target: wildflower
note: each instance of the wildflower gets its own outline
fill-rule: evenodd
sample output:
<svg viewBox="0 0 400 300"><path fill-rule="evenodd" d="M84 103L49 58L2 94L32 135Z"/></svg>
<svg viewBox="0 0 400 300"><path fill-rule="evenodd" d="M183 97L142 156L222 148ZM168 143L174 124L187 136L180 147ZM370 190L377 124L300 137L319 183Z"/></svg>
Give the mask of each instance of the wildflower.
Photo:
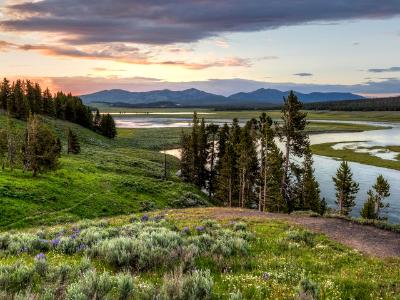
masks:
<svg viewBox="0 0 400 300"><path fill-rule="evenodd" d="M149 220L149 216L146 214L145 214L141 217L141 221L144 222L148 221Z"/></svg>
<svg viewBox="0 0 400 300"><path fill-rule="evenodd" d="M77 248L77 252L79 252L85 250L86 246L85 244L80 244Z"/></svg>
<svg viewBox="0 0 400 300"><path fill-rule="evenodd" d="M46 257L44 253L40 253L36 255L35 258L36 261L41 260L46 260Z"/></svg>
<svg viewBox="0 0 400 300"><path fill-rule="evenodd" d="M204 231L205 227L204 229L204 226L197 226L196 229L199 233L200 232Z"/></svg>
<svg viewBox="0 0 400 300"><path fill-rule="evenodd" d="M189 232L190 234L190 230L189 227L185 227L182 229L182 233L188 234Z"/></svg>
<svg viewBox="0 0 400 300"><path fill-rule="evenodd" d="M58 238L56 238L52 240L51 239L51 244L53 247L57 247L58 246L60 242L60 238L56 237Z"/></svg>

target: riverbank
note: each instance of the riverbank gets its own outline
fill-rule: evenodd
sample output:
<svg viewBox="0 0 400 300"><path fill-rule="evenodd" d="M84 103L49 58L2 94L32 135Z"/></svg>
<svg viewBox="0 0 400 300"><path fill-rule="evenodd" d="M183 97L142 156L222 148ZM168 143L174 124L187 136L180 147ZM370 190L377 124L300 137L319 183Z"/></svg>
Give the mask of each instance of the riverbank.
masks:
<svg viewBox="0 0 400 300"><path fill-rule="evenodd" d="M230 110L220 111L211 109L199 108L124 108L103 106L99 108L102 113L112 113L114 117L142 117L165 118L174 118L178 117L185 118L191 118L194 111L198 112L199 116L208 119L233 119L231 118L245 119L258 118L261 113L265 112L274 119L279 119L281 116L281 110L238 110L228 111ZM400 122L400 112L396 111L376 111L360 112L330 111L306 111L308 120L331 120L354 121L394 122Z"/></svg>
<svg viewBox="0 0 400 300"><path fill-rule="evenodd" d="M368 148L356 148L352 149L346 148L333 148L342 143L332 142L334 143L330 143L316 144L311 147L313 153L319 155L329 157L337 158L337 159L361 163L362 164L370 165L378 167L387 168L400 171L400 146L375 146ZM387 153L393 152L399 154L394 155L394 159L386 159L376 156L374 151L372 151L377 149ZM369 149L371 152L360 152L360 149Z"/></svg>

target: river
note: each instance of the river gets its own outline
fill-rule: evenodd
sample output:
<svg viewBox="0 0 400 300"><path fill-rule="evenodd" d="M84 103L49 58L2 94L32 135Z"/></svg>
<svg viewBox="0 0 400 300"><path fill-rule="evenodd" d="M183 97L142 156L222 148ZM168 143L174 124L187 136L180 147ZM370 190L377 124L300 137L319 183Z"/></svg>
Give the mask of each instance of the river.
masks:
<svg viewBox="0 0 400 300"><path fill-rule="evenodd" d="M362 164L349 162L355 179L360 185L360 190L357 195L356 202L356 206L352 211L352 215L357 217L366 198L367 192L375 182L377 176L381 174L388 180L391 186L391 196L385 200L390 204L390 208L383 210L390 222L396 223L400 223L400 171L383 168ZM390 126L390 129L375 130L362 132L340 133L329 133L315 134L310 136L310 140L312 144L332 142L340 143L345 142L360 141L363 145L374 146L400 145L400 124L396 123L362 122L364 121L335 121L313 120L311 121L339 123L353 123L380 126ZM314 155L314 161L315 175L321 187L321 196L325 198L330 207L335 207L335 192L332 178L335 174L340 163L337 159ZM145 117L147 118L126 117L120 118L116 117L116 123L118 127L125 128L149 128L172 127L189 127L191 119L187 118L159 118ZM231 120L218 119L216 120L209 120L217 124L229 123ZM175 149L166 152L172 155L179 157L179 150ZM242 125L245 120L241 120Z"/></svg>

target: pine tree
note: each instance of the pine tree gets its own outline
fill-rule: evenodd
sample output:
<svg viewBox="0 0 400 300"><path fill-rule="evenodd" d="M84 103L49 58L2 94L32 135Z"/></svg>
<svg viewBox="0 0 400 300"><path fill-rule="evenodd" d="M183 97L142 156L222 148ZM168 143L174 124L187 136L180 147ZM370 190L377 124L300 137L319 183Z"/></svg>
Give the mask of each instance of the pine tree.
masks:
<svg viewBox="0 0 400 300"><path fill-rule="evenodd" d="M356 195L359 190L359 184L353 181L353 175L349 166L346 161L342 161L338 170L337 169L336 177L332 177L334 182L336 190L336 199L337 197L336 203L339 209L339 213L342 215L348 215L351 210L355 205L355 201Z"/></svg>
<svg viewBox="0 0 400 300"><path fill-rule="evenodd" d="M43 123L39 116L35 115L31 115L28 120L25 137L25 143L23 148L24 152L24 169L32 171L34 177L39 173L57 168L58 164L58 159L60 156L60 151L57 137L52 130Z"/></svg>
<svg viewBox="0 0 400 300"><path fill-rule="evenodd" d="M17 80L12 89L12 94L9 101L8 106L7 104L9 114L14 117L18 119L26 119L28 115L29 107L24 93L22 81L18 80Z"/></svg>
<svg viewBox="0 0 400 300"><path fill-rule="evenodd" d="M181 178L185 181L190 183L192 171L192 160L193 162L191 147L190 135L185 133L182 129L180 144L180 157L181 155L180 163Z"/></svg>
<svg viewBox="0 0 400 300"><path fill-rule="evenodd" d="M373 187L375 191L376 195L376 199L374 209L375 214L378 219L380 216L380 209L385 207L389 207L389 204L384 204L383 202L384 198L386 198L390 196L390 185L387 180L382 176L384 175L379 175L377 178L375 185Z"/></svg>
<svg viewBox="0 0 400 300"><path fill-rule="evenodd" d="M364 204L362 209L360 212L360 216L361 214L362 218L369 219L377 219L378 217L375 211L376 196L373 192L372 190L369 190L367 194L368 195L367 199Z"/></svg>
<svg viewBox="0 0 400 300"><path fill-rule="evenodd" d="M94 118L93 124L95 131L100 131L101 116L98 109L96 109L96 112Z"/></svg>
<svg viewBox="0 0 400 300"><path fill-rule="evenodd" d="M239 206L242 207L248 206L254 198L253 188L257 177L258 167L257 153L256 151L254 129L254 122L250 121L244 126L241 132L240 141L238 146L239 158L238 162L239 170L239 186L240 190L239 197Z"/></svg>
<svg viewBox="0 0 400 300"><path fill-rule="evenodd" d="M7 104L10 100L11 94L11 88L9 82L5 77L0 87L0 109L7 110Z"/></svg>
<svg viewBox="0 0 400 300"><path fill-rule="evenodd" d="M198 134L198 143L197 141L198 149L198 153L196 161L196 169L197 177L196 175L197 180L198 181L194 183L200 187L206 187L206 182L209 176L207 168L208 148L209 144L208 143L208 138L204 118L202 118L200 122L200 124Z"/></svg>
<svg viewBox="0 0 400 300"><path fill-rule="evenodd" d="M300 207L301 210L311 210L320 214L322 205L320 197L320 190L319 185L314 175L313 162L311 150L308 148L303 162L302 177L301 184Z"/></svg>
<svg viewBox="0 0 400 300"><path fill-rule="evenodd" d="M68 132L68 149L67 153L78 154L81 152L80 145L78 138L78 137L69 127Z"/></svg>
<svg viewBox="0 0 400 300"><path fill-rule="evenodd" d="M281 181L281 192L288 206L288 210L290 213L293 209L293 204L289 194L289 184L290 156L296 156L300 157L305 153L308 143L308 136L304 132L307 123L306 118L306 113L301 112L302 104L298 99L292 90L286 99L285 97L282 112L283 113L282 120L282 125L278 126L278 131L280 139L284 144L285 150L283 175Z"/></svg>
<svg viewBox="0 0 400 300"><path fill-rule="evenodd" d="M216 164L217 148L216 150L217 137L219 130L219 126L214 124L209 124L206 129L207 133L208 138L209 136L208 148L209 150L208 157L207 161L209 161L209 169L208 186L209 198L213 198L212 197L215 191L215 182L217 173L216 166L215 162Z"/></svg>
<svg viewBox="0 0 400 300"><path fill-rule="evenodd" d="M47 88L43 93L42 102L43 100L42 109L43 113L51 117L56 117L56 115L54 103L52 95L49 89Z"/></svg>
<svg viewBox="0 0 400 300"><path fill-rule="evenodd" d="M101 119L100 128L101 134L111 139L114 138L117 134L115 122L111 115L109 114L105 114L107 115L102 115Z"/></svg>

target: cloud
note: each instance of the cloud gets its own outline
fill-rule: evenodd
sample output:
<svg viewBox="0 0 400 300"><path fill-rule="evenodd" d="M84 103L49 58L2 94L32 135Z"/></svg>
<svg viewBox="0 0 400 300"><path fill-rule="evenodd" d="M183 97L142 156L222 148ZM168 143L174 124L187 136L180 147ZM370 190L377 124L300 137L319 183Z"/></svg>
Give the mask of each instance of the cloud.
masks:
<svg viewBox="0 0 400 300"><path fill-rule="evenodd" d="M310 77L314 75L312 73L302 72L300 73L296 73L292 75L303 77Z"/></svg>
<svg viewBox="0 0 400 300"><path fill-rule="evenodd" d="M311 0L291 1L287 0L277 1L206 0L116 0L112 1L106 0L44 0L40 1L25 1L7 5L3 13L6 18L0 22L2 30L13 31L56 33L64 42L71 44L88 44L121 42L151 44L168 44L194 42L205 38L216 37L223 33L236 32L248 32L272 29L280 27L316 22L329 24L341 20L366 19L380 19L400 15L400 5L399 0L387 0L382 3L375 0L343 0L329 1Z"/></svg>
<svg viewBox="0 0 400 300"><path fill-rule="evenodd" d="M196 61L196 62L181 60L159 60L152 58L155 56L150 52L142 52L139 48L123 44L95 45L94 46L79 48L67 46L53 46L41 44L32 45L28 44L22 45L0 41L0 50L14 49L28 51L37 51L45 55L54 56L77 58L99 60L110 60L129 64L150 65L159 65L176 66L194 70L200 70L215 67L249 67L253 64L250 59L235 57L229 57L217 59L212 59L205 61Z"/></svg>
<svg viewBox="0 0 400 300"><path fill-rule="evenodd" d="M376 68L368 69L368 72L375 73L393 72L400 72L400 67L391 67L387 68Z"/></svg>

